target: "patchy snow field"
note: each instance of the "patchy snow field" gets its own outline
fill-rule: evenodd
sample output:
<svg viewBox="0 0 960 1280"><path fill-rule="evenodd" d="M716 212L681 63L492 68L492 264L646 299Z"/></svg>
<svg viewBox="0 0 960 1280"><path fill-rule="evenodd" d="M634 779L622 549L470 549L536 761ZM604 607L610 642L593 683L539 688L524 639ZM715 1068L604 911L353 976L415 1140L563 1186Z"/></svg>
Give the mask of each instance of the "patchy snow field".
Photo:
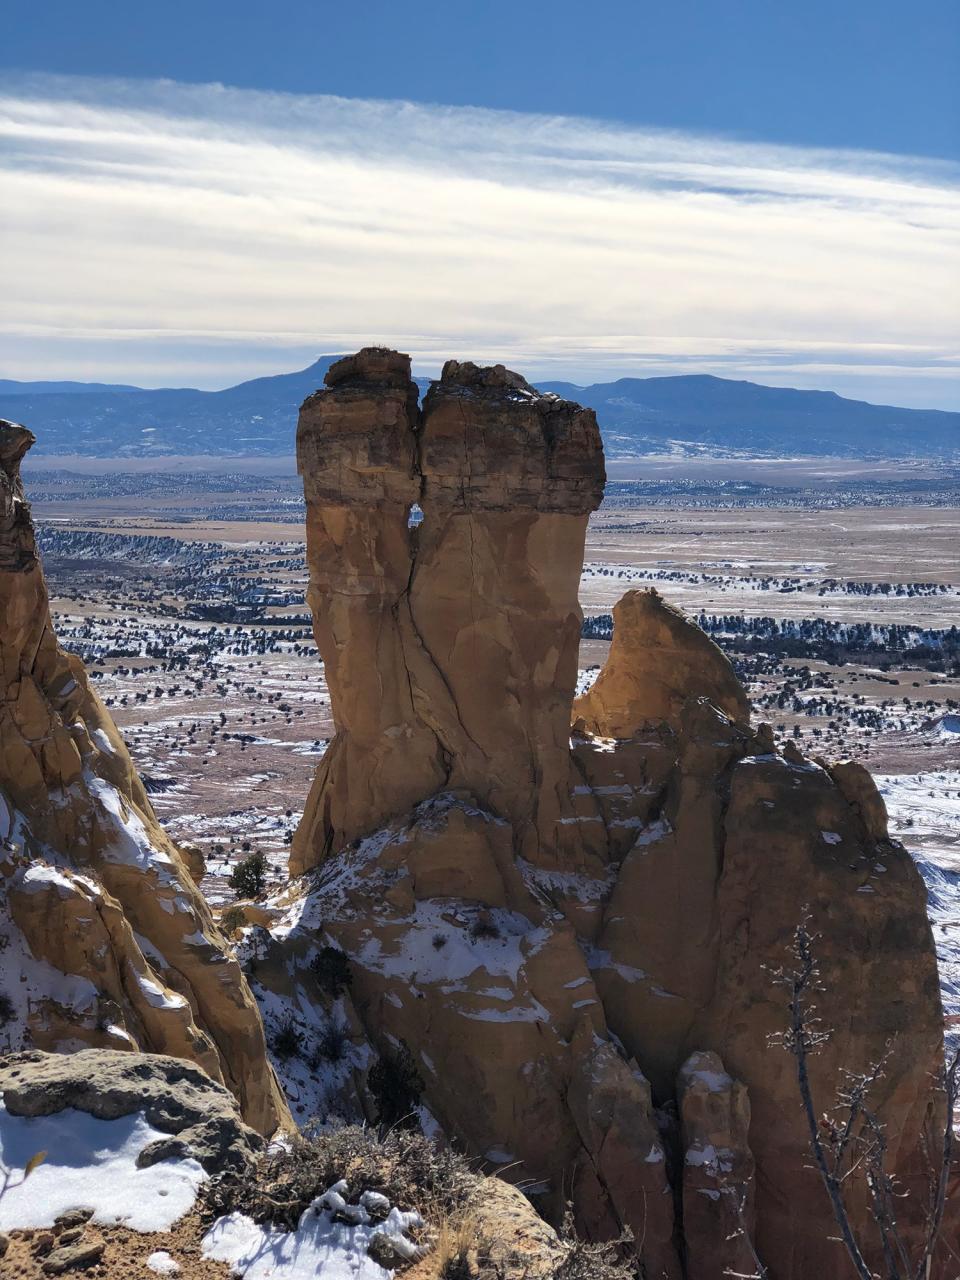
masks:
<svg viewBox="0 0 960 1280"><path fill-rule="evenodd" d="M49 1116L23 1117L11 1115L0 1101L0 1171L11 1170L11 1183L0 1200L0 1230L51 1227L59 1215L73 1208L93 1208L93 1221L102 1225L121 1224L140 1232L166 1231L193 1207L198 1188L206 1176L198 1162L191 1159L168 1159L140 1169L135 1160L145 1146L168 1137L148 1124L142 1113L105 1121L78 1110L68 1109ZM39 1152L46 1152L43 1162L25 1179L17 1173Z"/></svg>
<svg viewBox="0 0 960 1280"><path fill-rule="evenodd" d="M382 1196L367 1191L356 1206L346 1203L347 1184L341 1181L314 1202L302 1215L295 1233L259 1226L243 1214L233 1214L218 1220L201 1242L204 1256L230 1264L235 1274L247 1280L329 1280L388 1280L394 1273L372 1259L367 1251L375 1235L380 1235L398 1257L413 1261L419 1253L405 1232L423 1224L418 1213L401 1213Z"/></svg>

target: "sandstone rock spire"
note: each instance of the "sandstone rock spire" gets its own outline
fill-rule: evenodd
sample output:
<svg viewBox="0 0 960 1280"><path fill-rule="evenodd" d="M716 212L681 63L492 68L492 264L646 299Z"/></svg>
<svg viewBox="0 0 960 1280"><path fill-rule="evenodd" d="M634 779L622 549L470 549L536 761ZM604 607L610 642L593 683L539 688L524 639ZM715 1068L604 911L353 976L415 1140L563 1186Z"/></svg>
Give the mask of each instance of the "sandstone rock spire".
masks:
<svg viewBox="0 0 960 1280"><path fill-rule="evenodd" d="M235 1093L250 1124L265 1134L290 1120L268 1063L260 1016L237 962L228 954L207 907L178 852L158 824L122 739L87 679L82 662L61 649L51 623L47 593L19 468L35 437L19 425L0 420L0 912L6 944L3 954L4 992L13 1012L0 1034L0 1048L16 1049L25 1041L42 1050L83 1046L156 1051L192 1060Z"/></svg>
<svg viewBox="0 0 960 1280"><path fill-rule="evenodd" d="M750 714L749 701L724 653L678 610L666 603L655 589L628 591L615 606L613 638L607 662L593 686L574 702L574 715L588 731L601 737L628 738L645 725L663 723L679 727L685 705L703 697L735 722L748 723Z"/></svg>
<svg viewBox="0 0 960 1280"><path fill-rule="evenodd" d="M351 958L353 1008L371 1043L451 1139L535 1184L543 1211L556 1217L571 1196L581 1231L599 1238L632 1228L646 1275L663 1280L747 1267L751 1259L732 1243L718 1178L734 1178L761 1257L777 1280L836 1275L842 1266L829 1202L810 1167L793 1060L771 1040L787 1023L785 999L770 973L787 962L795 928L809 909L821 966L820 1014L834 1034L810 1067L818 1105L830 1107L848 1071L862 1071L887 1054L876 1101L888 1126L890 1167L915 1195L901 1215L907 1241L923 1231L922 1136L943 1111L931 1083L943 1061L943 1018L923 884L906 850L888 837L882 804L866 772L808 762L792 746L779 753L769 726L751 727L748 701L723 653L655 593L629 593L617 608L609 662L592 691L573 705L579 619L576 597L587 515L599 501L603 467L593 414L534 391L517 374L449 361L418 416L406 357L368 350L332 368L327 389L304 404L298 440L307 497L311 600L340 732L322 765L295 849L294 872L328 859L323 874L287 889L271 946L279 987L298 979L319 946L333 942ZM880 1247L863 1196L851 1196L852 1214L871 1256ZM423 525L406 529L411 502L423 507Z"/></svg>
<svg viewBox="0 0 960 1280"><path fill-rule="evenodd" d="M304 402L298 430L298 458L306 493L310 601L339 733L321 764L290 865L295 874L443 788L463 789L512 822L519 846L531 857L550 857L558 845L560 820L569 815L569 707L575 682L581 616L577 596L587 518L602 498L604 475L599 435L593 412L538 392L515 373L449 361L419 410L406 356L369 348L332 366L323 391ZM407 528L414 502L423 510L423 524Z"/></svg>

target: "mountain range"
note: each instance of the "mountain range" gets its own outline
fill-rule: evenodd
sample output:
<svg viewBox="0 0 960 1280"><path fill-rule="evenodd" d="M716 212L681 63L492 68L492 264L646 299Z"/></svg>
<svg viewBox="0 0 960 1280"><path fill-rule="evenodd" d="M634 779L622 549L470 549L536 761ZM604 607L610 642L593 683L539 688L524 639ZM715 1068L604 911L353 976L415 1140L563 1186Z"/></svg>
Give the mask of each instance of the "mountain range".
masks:
<svg viewBox="0 0 960 1280"><path fill-rule="evenodd" d="M608 457L614 459L656 454L771 457L808 456L874 458L960 458L960 413L885 406L847 399L832 392L777 388L707 375L624 378L586 386L557 381L538 383L542 388L596 409ZM37 453L103 457L288 455L292 452L297 411L302 399L322 385L324 373L339 356L325 354L305 370L247 381L220 391L174 388L149 390L120 384L0 381L0 416L28 426L38 435ZM417 379L423 390L430 380Z"/></svg>

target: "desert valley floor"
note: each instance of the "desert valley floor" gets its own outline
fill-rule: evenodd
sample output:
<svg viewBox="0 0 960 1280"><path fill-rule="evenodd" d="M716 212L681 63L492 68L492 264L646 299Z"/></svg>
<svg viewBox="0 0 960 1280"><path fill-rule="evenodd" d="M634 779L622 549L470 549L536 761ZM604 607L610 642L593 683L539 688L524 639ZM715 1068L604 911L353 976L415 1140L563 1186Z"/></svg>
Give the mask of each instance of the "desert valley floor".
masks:
<svg viewBox="0 0 960 1280"><path fill-rule="evenodd" d="M750 690L756 719L770 721L779 739L794 737L808 754L860 759L878 775L895 833L913 850L927 879L950 1026L960 1027L960 489L956 475L908 469L893 475L836 463L809 469L782 464L728 470L639 463L614 467L603 508L591 519L581 591L585 625L579 682L585 687L606 657L612 605L630 587L654 586L703 625L730 655ZM230 472L179 468L82 474L46 463L27 474L60 637L83 660L124 735L162 821L176 840L199 846L208 861L204 890L214 905L230 901L229 871L252 848L268 854L276 880L284 876L287 849L316 765L333 733L330 705L304 602L306 575L300 486L289 465L272 474L262 465Z"/></svg>

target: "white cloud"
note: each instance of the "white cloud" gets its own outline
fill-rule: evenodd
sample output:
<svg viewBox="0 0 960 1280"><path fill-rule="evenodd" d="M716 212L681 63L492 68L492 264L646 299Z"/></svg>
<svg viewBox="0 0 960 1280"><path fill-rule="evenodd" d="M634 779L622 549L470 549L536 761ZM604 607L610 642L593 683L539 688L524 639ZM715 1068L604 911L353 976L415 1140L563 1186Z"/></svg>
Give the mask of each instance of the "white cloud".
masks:
<svg viewBox="0 0 960 1280"><path fill-rule="evenodd" d="M172 377L211 386L304 363L319 353L379 340L406 349L428 370L449 354L506 361L527 371L584 380L626 372L694 369L854 391L897 386L915 403L945 403L947 378L955 373L960 283L960 172L954 165L908 157L808 150L629 128L594 121L145 82L43 78L9 79L0 98L0 202L5 248L3 332L10 376L97 376L157 383Z"/></svg>

